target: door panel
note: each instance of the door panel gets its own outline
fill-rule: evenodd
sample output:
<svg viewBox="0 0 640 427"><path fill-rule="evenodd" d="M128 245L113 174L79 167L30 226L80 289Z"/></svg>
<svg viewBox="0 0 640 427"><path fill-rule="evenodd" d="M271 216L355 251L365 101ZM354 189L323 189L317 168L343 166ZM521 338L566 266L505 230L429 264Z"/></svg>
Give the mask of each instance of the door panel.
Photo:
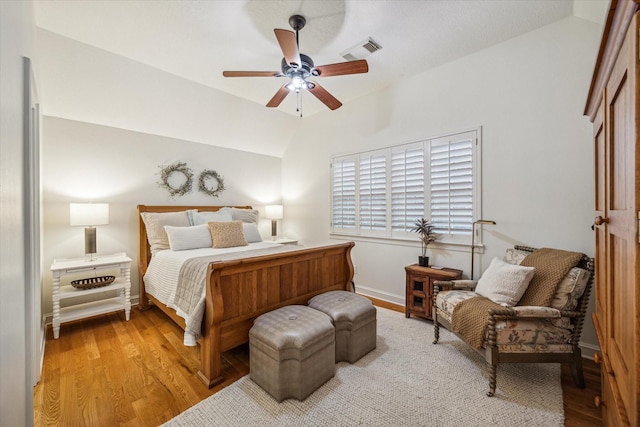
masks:
<svg viewBox="0 0 640 427"><path fill-rule="evenodd" d="M633 321L635 302L635 253L636 249L635 196L636 183L635 178L635 115L634 100L635 80L631 65L633 65L631 45L634 38L627 37L621 49L617 64L606 87L607 111L606 117L608 133L608 140L605 144L604 157L608 170L605 176L605 187L608 193L605 197L605 212L609 223L605 223L607 272L606 277L607 291L605 309L608 316L606 320L607 353L625 411L634 410L635 389L634 366L635 331L637 327ZM599 255L602 248L596 248ZM633 420L636 414L630 414Z"/></svg>

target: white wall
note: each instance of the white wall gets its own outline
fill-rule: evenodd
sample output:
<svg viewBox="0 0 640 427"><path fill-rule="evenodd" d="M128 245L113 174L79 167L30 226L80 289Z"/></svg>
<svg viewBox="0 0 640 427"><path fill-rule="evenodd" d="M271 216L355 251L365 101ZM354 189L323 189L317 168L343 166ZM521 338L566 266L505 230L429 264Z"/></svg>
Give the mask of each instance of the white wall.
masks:
<svg viewBox="0 0 640 427"><path fill-rule="evenodd" d="M0 141L0 228L1 232L0 249L0 424L10 426L25 426L33 424L33 391L29 372L33 349L28 350L27 338L32 335L27 329L27 317L31 312L27 309L26 286L28 254L25 254L25 238L27 234L25 223L24 168L23 158L26 146L23 141L23 85L23 55L33 59L35 22L31 2L0 2Z"/></svg>
<svg viewBox="0 0 640 427"><path fill-rule="evenodd" d="M600 38L601 25L571 17L406 80L400 78L393 87L351 103L334 112L320 114L305 122L304 132L294 139L283 157L283 198L288 211L284 234L310 242L325 238L329 232L329 159L331 154L350 152L400 143L483 126L483 218L497 221L497 226L484 226L485 255L476 256L476 271L483 271L494 256L501 256L506 248L516 244L574 250L593 255L592 215L593 211L593 168L590 124L582 114ZM388 244L357 239L353 255L357 270L355 281L360 292L400 304L405 303L405 265L416 263L419 244ZM458 251L429 249L434 264L462 269L469 275L470 257L468 250ZM596 346L597 341L590 322L586 322L588 329L582 338L585 342Z"/></svg>
<svg viewBox="0 0 640 427"><path fill-rule="evenodd" d="M261 210L265 204L280 203L281 191L281 162L280 158L120 129L46 116L43 123L44 229L44 248L43 261L47 271L54 258L84 257L84 228L69 226L69 203L86 201L107 202L110 206L110 225L97 227L98 255L125 251L132 259L132 297L138 298L137 247L138 226L136 206L140 204L157 205L252 205ZM194 173L194 185L192 193L171 199L168 192L158 186L160 167L175 161L185 161ZM215 170L223 177L226 189L218 199L198 191L197 175L205 169ZM51 276L46 273L44 283L44 314L51 314ZM264 219L260 224L260 231L265 238L270 236L270 222Z"/></svg>

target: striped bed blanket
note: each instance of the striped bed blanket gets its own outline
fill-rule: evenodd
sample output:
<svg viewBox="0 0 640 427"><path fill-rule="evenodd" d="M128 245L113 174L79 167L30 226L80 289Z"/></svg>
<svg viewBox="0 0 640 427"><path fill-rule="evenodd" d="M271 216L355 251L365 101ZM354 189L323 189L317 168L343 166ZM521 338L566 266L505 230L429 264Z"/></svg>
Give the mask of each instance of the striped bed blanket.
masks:
<svg viewBox="0 0 640 427"><path fill-rule="evenodd" d="M177 308L185 315L186 328L185 332L193 338L185 338L185 345L194 345L200 337L205 308L207 272L208 265L212 262L234 260L288 252L302 249L298 246L284 245L279 246L229 253L196 257L188 259L183 263L180 269L174 303Z"/></svg>

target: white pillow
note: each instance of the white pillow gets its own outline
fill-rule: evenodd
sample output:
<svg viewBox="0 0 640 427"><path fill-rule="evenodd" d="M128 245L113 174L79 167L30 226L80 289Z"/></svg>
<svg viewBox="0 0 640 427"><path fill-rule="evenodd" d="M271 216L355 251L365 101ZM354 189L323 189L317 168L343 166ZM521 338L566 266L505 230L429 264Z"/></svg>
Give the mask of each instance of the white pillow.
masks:
<svg viewBox="0 0 640 427"><path fill-rule="evenodd" d="M222 211L210 212L206 211L200 212L196 210L187 211L191 225L197 225L206 224L209 222L224 222L233 221L232 212L228 211Z"/></svg>
<svg viewBox="0 0 640 427"><path fill-rule="evenodd" d="M170 247L166 232L164 226L168 225L173 226L185 227L190 225L188 215L186 211L180 211L178 212L166 212L162 213L150 212L143 212L140 214L145 224L146 232L151 251L154 254L161 250L169 249Z"/></svg>
<svg viewBox="0 0 640 427"><path fill-rule="evenodd" d="M232 207L233 208L228 207L224 207L219 210L219 212L231 212L233 220L239 220L246 223L257 223L259 219L259 211L255 209L238 208Z"/></svg>
<svg viewBox="0 0 640 427"><path fill-rule="evenodd" d="M490 265L480 278L475 289L476 293L489 299L498 304L505 306L515 306L521 298L526 290L534 274L534 267L529 267L510 264L505 262L499 258L495 257L492 261Z"/></svg>
<svg viewBox="0 0 640 427"><path fill-rule="evenodd" d="M243 229L245 237L248 243L262 242L263 240L255 223L243 223Z"/></svg>
<svg viewBox="0 0 640 427"><path fill-rule="evenodd" d="M176 251L193 249L214 247L209 229L207 224L193 226L183 227L166 226L164 227L167 234L171 250Z"/></svg>

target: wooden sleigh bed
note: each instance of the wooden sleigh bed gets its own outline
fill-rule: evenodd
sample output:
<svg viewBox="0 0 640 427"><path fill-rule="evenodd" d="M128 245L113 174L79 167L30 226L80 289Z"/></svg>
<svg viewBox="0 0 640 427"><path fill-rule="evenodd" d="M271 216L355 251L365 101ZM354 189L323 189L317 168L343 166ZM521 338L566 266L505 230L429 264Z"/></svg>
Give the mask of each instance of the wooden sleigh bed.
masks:
<svg viewBox="0 0 640 427"><path fill-rule="evenodd" d="M205 315L202 324L202 334L199 341L201 358L201 365L197 376L210 388L222 382L221 369L221 353L247 342L249 330L257 316L285 305L304 304L313 296L333 290L351 290L354 271L350 253L354 243L347 242L326 246L300 249L280 254L264 255L226 261L211 262L208 266L206 277ZM144 277L152 255L148 242L145 225L140 214L144 212L177 212L193 209L203 212L217 211L223 206L156 206L138 205L139 231L139 250L138 257L140 281L140 310L146 310L152 302L184 329L185 321L173 310L145 291ZM235 206L243 209L251 206Z"/></svg>

